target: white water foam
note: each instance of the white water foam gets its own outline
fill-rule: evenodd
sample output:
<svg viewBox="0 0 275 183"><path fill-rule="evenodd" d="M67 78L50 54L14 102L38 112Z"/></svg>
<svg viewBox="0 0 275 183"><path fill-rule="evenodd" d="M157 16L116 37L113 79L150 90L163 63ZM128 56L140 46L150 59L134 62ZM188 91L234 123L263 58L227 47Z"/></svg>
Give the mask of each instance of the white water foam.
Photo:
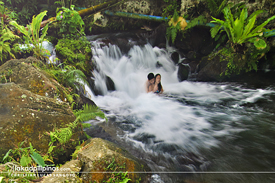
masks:
<svg viewBox="0 0 275 183"><path fill-rule="evenodd" d="M170 53L162 49L147 44L144 46L136 46L132 47L127 55L123 55L117 46L110 45L102 47L103 42L95 41L92 44L93 59L97 65L99 71L94 71L95 86L102 91L103 96L97 96L90 94L93 101L102 109L109 111L108 115L117 117L117 123L121 122L126 119L130 119L134 126L139 126L132 132L127 132L125 137L134 142L134 137L140 134L149 134L155 138L155 141L159 141L170 144L175 144L188 151L196 152L198 148L209 148L213 146L217 146L220 142L215 137L229 135L242 129L233 129L228 124L233 121L238 121L242 116L231 116L223 112L210 112L200 105L210 105L213 107L224 99L231 99L237 101L231 105L233 111L244 102L251 102L267 93L260 90L245 92L238 88L238 90L233 92L226 84L220 85L185 81L183 82L178 82L177 75L177 68L170 58ZM145 84L148 72L160 73L162 77L162 83L164 90L164 96L159 96L152 93L145 93ZM116 91L109 92L105 83L105 76L109 76L115 84ZM211 120L214 117L223 119L219 122L223 127L218 130L213 128ZM183 99L188 101L198 103L194 106L184 104L177 99ZM144 144L137 142L136 144L145 148ZM156 67L158 62L162 67Z"/></svg>

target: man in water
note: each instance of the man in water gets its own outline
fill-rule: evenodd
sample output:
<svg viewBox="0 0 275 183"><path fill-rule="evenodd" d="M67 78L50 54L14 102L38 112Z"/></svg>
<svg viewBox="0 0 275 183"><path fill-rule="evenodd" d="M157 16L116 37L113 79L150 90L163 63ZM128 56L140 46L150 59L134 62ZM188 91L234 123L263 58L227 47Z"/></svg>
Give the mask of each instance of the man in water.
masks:
<svg viewBox="0 0 275 183"><path fill-rule="evenodd" d="M152 91L153 91L154 87L155 80L154 75L153 73L150 73L147 75L148 81L146 81L146 92L148 93Z"/></svg>

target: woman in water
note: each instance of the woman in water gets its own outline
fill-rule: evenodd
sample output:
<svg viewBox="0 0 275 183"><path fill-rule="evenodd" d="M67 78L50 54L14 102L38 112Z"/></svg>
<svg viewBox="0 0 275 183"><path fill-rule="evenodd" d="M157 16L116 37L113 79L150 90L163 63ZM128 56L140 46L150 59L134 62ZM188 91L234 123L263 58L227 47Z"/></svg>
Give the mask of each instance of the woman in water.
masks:
<svg viewBox="0 0 275 183"><path fill-rule="evenodd" d="M159 94L163 93L163 91L164 91L162 86L161 83L161 75L160 74L156 74L155 77L155 83L154 87L153 92Z"/></svg>

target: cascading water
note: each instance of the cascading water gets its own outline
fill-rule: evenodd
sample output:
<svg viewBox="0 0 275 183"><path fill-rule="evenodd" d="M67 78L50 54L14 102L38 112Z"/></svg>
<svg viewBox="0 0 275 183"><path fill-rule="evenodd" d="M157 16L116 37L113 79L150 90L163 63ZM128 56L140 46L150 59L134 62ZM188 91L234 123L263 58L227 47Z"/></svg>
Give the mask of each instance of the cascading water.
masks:
<svg viewBox="0 0 275 183"><path fill-rule="evenodd" d="M93 72L96 90L101 91L102 95L95 96L92 92L88 91L90 97L99 107L105 111L107 116L117 129L124 132L118 136L133 147L140 150L139 157L145 160L153 171L159 173L152 176L152 182L184 182L188 180L207 182L274 182L274 174L260 174L275 171L274 165L275 161L274 155L275 151L274 141L275 121L273 102L275 101L275 94L274 87L259 89L250 88L234 83L205 83L186 81L178 83L177 74L177 67L170 58L170 53L163 49L152 47L149 43L142 46L133 46L127 54L123 54L117 45L104 44L101 39L91 40L94 64L98 67ZM145 92L145 84L148 72L160 73L162 77L161 81L164 89L164 95L159 95ZM108 91L106 83L106 76L111 78L115 86L115 91ZM187 172L198 172L206 174L194 174L187 176ZM163 175L159 172L168 172Z"/></svg>

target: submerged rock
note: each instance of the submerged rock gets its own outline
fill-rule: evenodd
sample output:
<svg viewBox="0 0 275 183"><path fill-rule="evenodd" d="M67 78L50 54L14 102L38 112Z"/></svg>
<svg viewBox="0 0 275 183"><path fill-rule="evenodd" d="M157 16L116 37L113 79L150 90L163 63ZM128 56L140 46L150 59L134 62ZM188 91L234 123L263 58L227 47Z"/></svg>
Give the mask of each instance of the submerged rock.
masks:
<svg viewBox="0 0 275 183"><path fill-rule="evenodd" d="M190 69L189 65L184 64L180 63L179 66L177 76L178 76L178 80L181 82L188 79L189 74L190 70Z"/></svg>
<svg viewBox="0 0 275 183"><path fill-rule="evenodd" d="M217 56L212 59L208 59L208 57L204 57L198 66L199 70L198 72L197 79L199 81L224 81L226 77L223 73L226 71L227 67L227 62L225 61L221 62L219 56Z"/></svg>

